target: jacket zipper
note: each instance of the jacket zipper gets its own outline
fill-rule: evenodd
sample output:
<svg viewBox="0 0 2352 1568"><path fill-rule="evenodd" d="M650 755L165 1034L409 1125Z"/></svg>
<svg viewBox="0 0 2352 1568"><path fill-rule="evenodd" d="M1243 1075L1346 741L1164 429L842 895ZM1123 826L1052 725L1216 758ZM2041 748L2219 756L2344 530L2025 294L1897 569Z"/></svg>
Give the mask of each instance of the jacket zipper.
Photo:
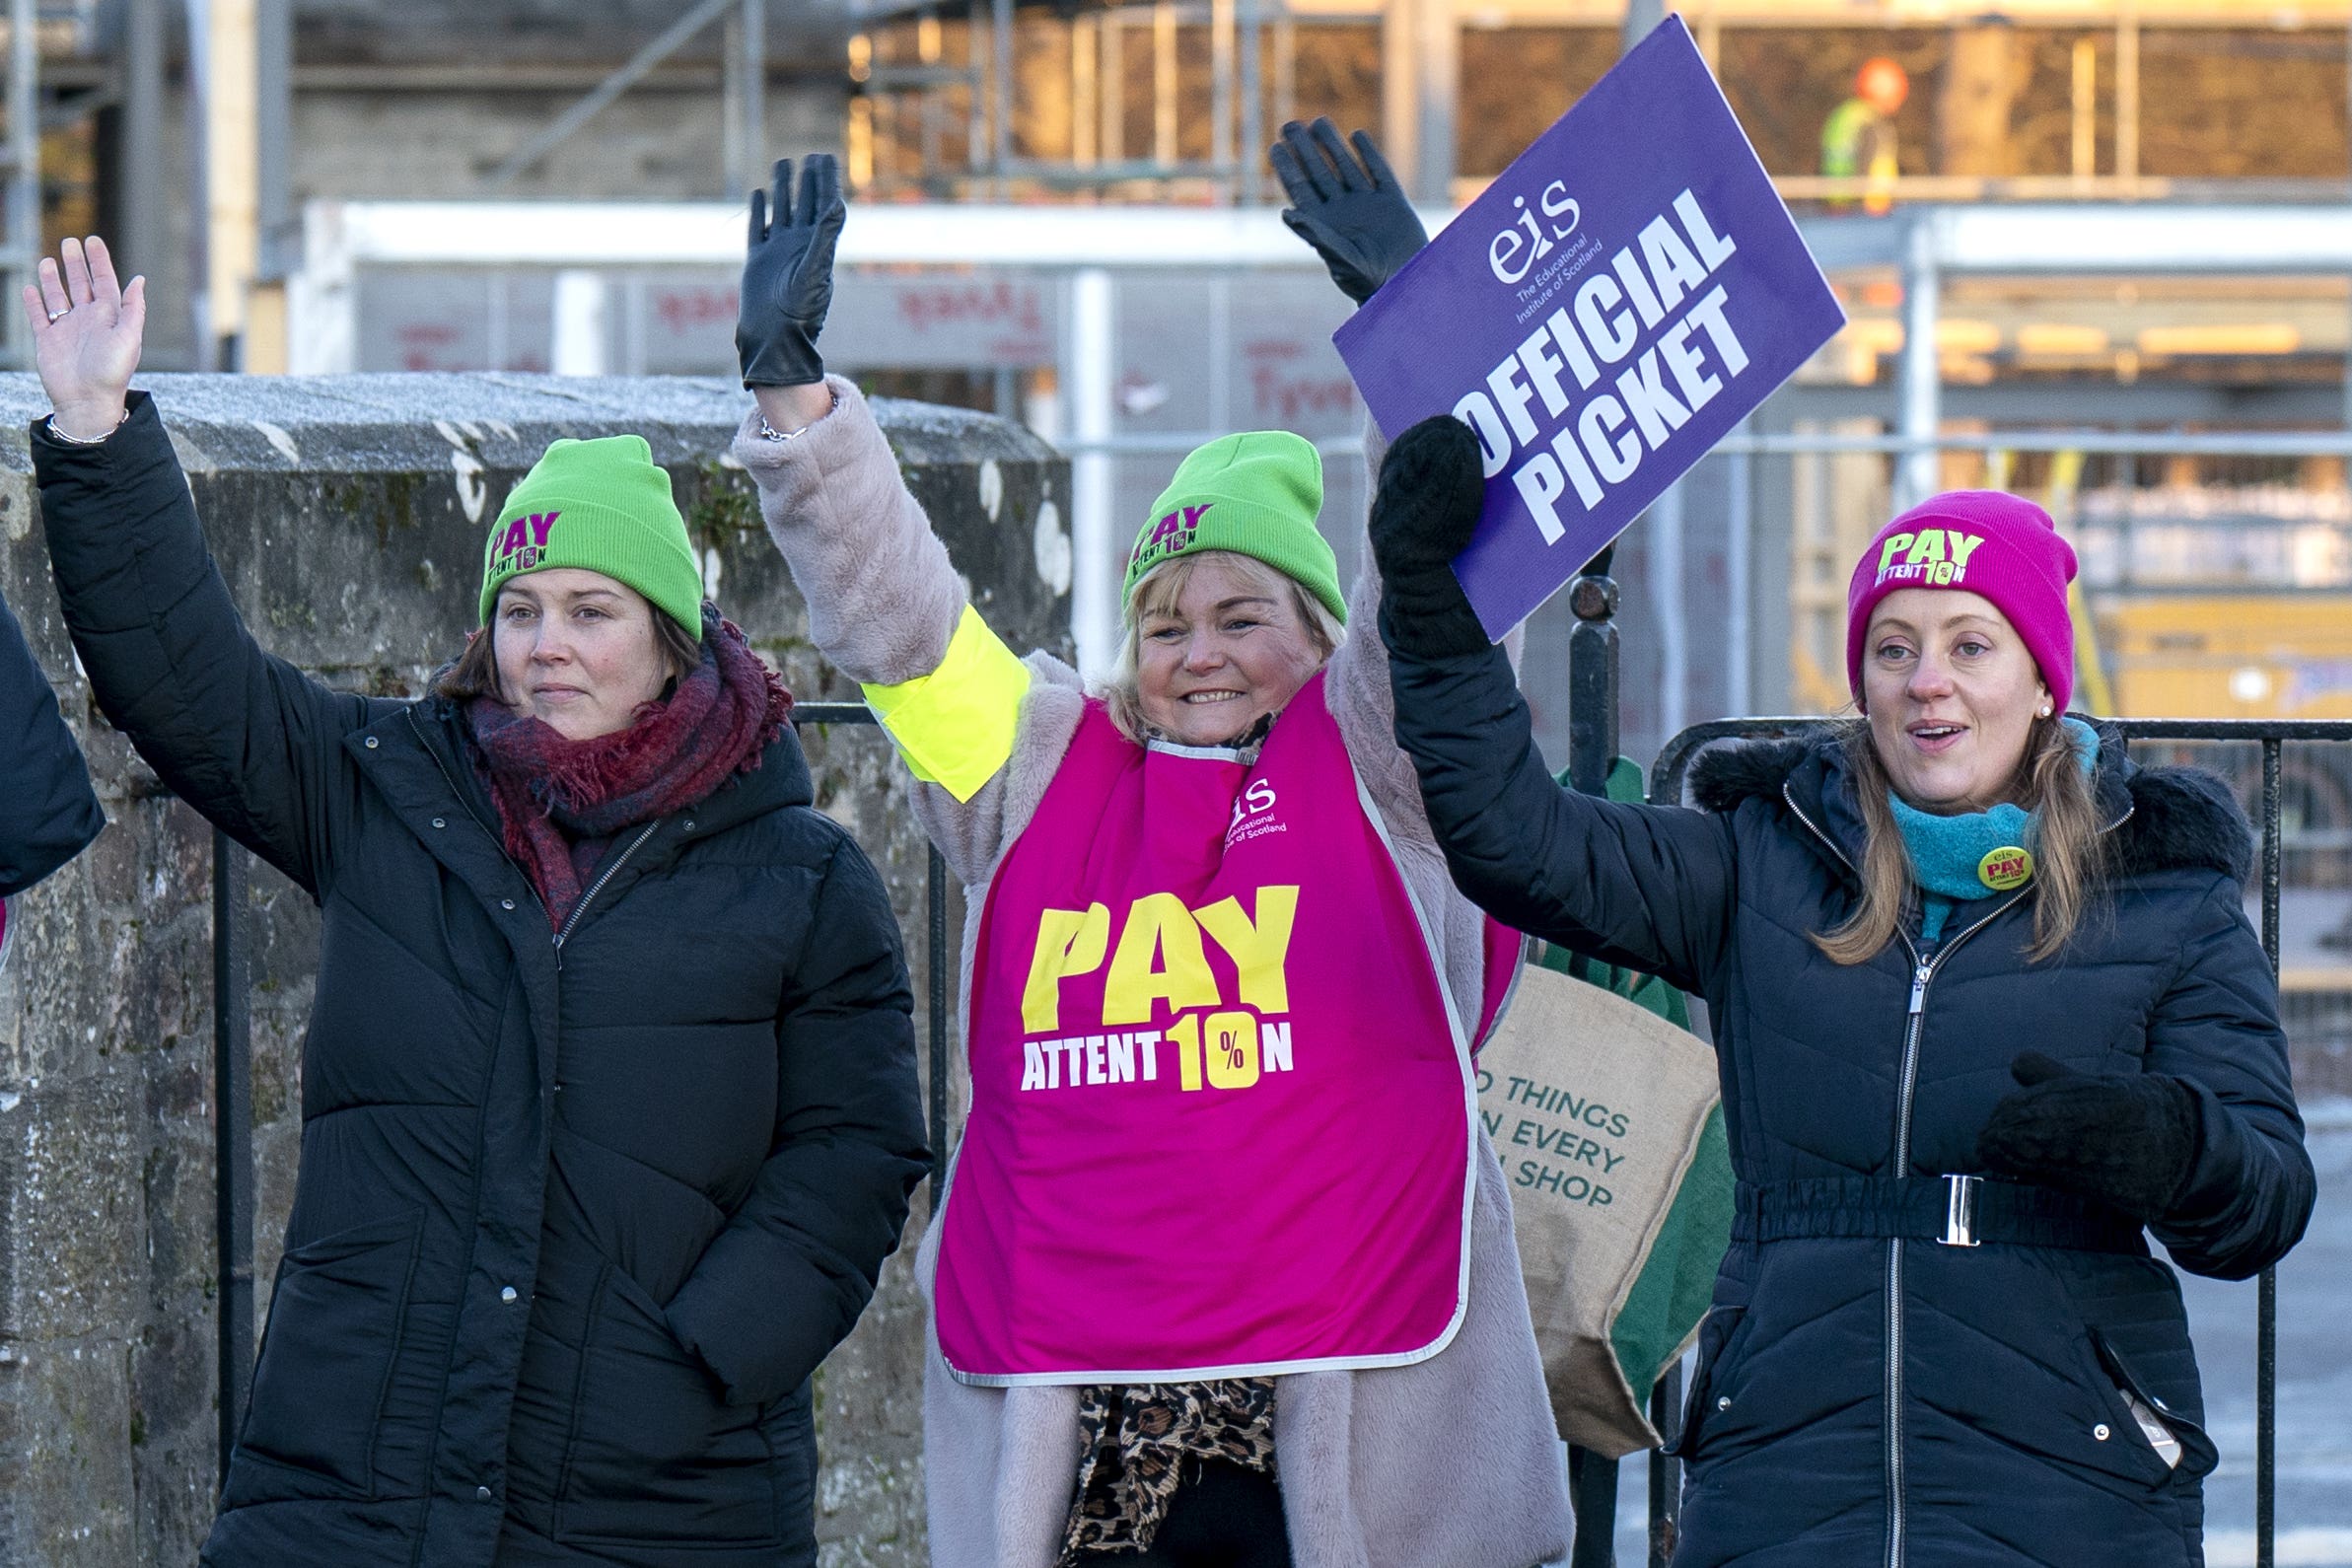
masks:
<svg viewBox="0 0 2352 1568"><path fill-rule="evenodd" d="M553 940L557 970L562 970L562 947L580 921L592 901L637 851L661 826L658 820L647 824L583 894Z"/></svg>
<svg viewBox="0 0 2352 1568"><path fill-rule="evenodd" d="M1903 1373L1903 1241L1890 1237L1887 1244L1885 1368L1884 1384L1886 1447L1885 1461L1889 1507L1884 1568L1904 1568L1906 1516L1904 1478ZM1914 962L1898 1086L1893 1168L1899 1180L1908 1171L1912 1104L1915 1092L1927 989L1944 961L1971 936L2023 899L2027 892L2022 890L1939 947L1934 959L1923 960L1915 943L1898 927L1897 934ZM1799 808L1786 782L1781 794L1791 813L1858 878L1860 873L1840 847Z"/></svg>

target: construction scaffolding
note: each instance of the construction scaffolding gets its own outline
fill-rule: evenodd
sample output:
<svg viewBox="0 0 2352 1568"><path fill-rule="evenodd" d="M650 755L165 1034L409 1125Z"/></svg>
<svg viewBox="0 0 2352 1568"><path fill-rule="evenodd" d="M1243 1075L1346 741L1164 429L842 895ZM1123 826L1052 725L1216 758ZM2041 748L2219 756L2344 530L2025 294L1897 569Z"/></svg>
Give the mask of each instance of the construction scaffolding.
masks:
<svg viewBox="0 0 2352 1568"><path fill-rule="evenodd" d="M6 282L11 302L21 286L30 280L40 249L39 113L36 0L10 0L7 88L7 140L0 148L8 178L4 234L0 234L0 281ZM29 331L20 310L7 309L6 348L11 365L21 366L29 362Z"/></svg>
<svg viewBox="0 0 2352 1568"><path fill-rule="evenodd" d="M6 141L0 144L0 166L6 172L6 194L0 226L0 280L9 296L5 334L0 336L0 347L12 367L30 363L30 333L14 298L23 284L30 281L42 245L39 138L41 127L39 62L44 31L77 30L87 22L87 1L43 8L35 0L8 0L6 98Z"/></svg>
<svg viewBox="0 0 2352 1568"><path fill-rule="evenodd" d="M1264 181L1260 150L1267 126L1266 67L1271 50L1274 120L1287 117L1295 98L1295 19L1281 0L1149 0L1084 11L1068 20L1067 81L1057 84L1071 127L1067 159L1017 153L1016 8L1013 0L972 0L958 10L954 49L949 48L948 7L919 5L899 14L910 51L877 50L877 32L860 33L850 43L849 75L860 91L851 106L847 144L853 186L875 183L878 152L911 148L918 162L917 187L938 198L1002 199L1018 182L1051 190L1158 197L1179 184L1220 203L1247 199ZM1181 124L1205 117L1180 101L1179 38L1184 29L1206 34L1210 55L1206 157L1184 158L1179 151ZM1148 146L1128 147L1127 61L1138 50L1148 54L1152 96ZM961 143L960 162L946 156Z"/></svg>
<svg viewBox="0 0 2352 1568"><path fill-rule="evenodd" d="M1030 189L1082 198L1251 202L1273 193L1262 154L1273 127L1294 116L1298 100L1298 36L1301 27L1380 25L1398 35L1392 62L1399 78L1442 74L1414 48L1416 20L1452 8L1429 0L1367 0L1352 10L1303 14L1285 0L1115 0L1069 15L1059 53L1064 63L1047 91L1068 126L1066 156L1025 152L1016 133L1024 82L1043 89L1043 77L1022 71L1017 41L1023 26L1015 0L972 0L965 6L919 5L901 8L850 41L849 75L856 88L846 140L853 187L901 182L884 171L911 162L914 172L902 181L933 199L1002 199ZM1451 148L1440 139L1448 172L1420 181L1409 154L1392 160L1417 196L1444 201L1449 193ZM1186 58L1206 44L1206 102L1193 102L1184 90ZM1132 137L1129 77L1148 77L1148 130ZM1410 147L1414 133L1390 123L1386 141L1392 149Z"/></svg>
<svg viewBox="0 0 2352 1568"><path fill-rule="evenodd" d="M89 59L98 48L110 20L99 0L6 0L5 138L0 140L0 176L5 178L5 196L0 198L0 281L9 295L5 328L0 328L0 356L10 369L30 366L30 333L14 299L18 289L31 280L44 246L43 137L98 111L126 104L131 96L128 79L110 79L94 88L53 86L44 79L46 62ZM136 19L142 11L151 12L162 0L117 0L123 56L127 61L138 42Z"/></svg>
<svg viewBox="0 0 2352 1568"><path fill-rule="evenodd" d="M723 25L727 112L727 188L730 199L743 199L765 176L766 0L701 0L496 167L482 181L481 194L495 195L589 122L594 116L713 25Z"/></svg>
<svg viewBox="0 0 2352 1568"><path fill-rule="evenodd" d="M1228 203L1271 197L1261 149L1300 102L1302 61L1318 39L1353 30L1351 69L1378 87L1361 107L1415 199L1463 204L1494 170L1461 169L1464 136L1475 141L1484 115L1457 122L1496 74L1475 64L1474 38L1571 33L1582 38L1572 81L1545 81L1545 67L1526 61L1528 95L1560 92L1559 108L1613 57L1619 31L1646 32L1661 9L1606 0L1500 0L1471 9L1453 0L1114 0L1035 6L1005 0L885 6L849 43L848 73L855 90L846 136L853 189L930 199L1118 199ZM2344 171L2184 175L2147 157L2146 83L2174 80L2214 45L2307 67L2341 68L2351 38L2341 5L2286 11L2226 0L2009 0L1961 15L1910 0L1693 0L1684 10L1703 51L1738 94L1742 43L1766 36L1904 39L1915 68L1962 77L1956 101L1993 101L1995 121L2038 71L2037 136L2057 143L2025 168L1999 153L1947 157L1947 145L2004 139L1946 104L1915 107L1906 136L1939 147L1937 169L1909 167L1893 178L1817 173L1814 159L1767 161L1789 200L1837 203L1875 195L1900 201L2344 199ZM2322 109L2332 136L2351 78ZM2062 53L2057 65L2025 57L2045 42Z"/></svg>

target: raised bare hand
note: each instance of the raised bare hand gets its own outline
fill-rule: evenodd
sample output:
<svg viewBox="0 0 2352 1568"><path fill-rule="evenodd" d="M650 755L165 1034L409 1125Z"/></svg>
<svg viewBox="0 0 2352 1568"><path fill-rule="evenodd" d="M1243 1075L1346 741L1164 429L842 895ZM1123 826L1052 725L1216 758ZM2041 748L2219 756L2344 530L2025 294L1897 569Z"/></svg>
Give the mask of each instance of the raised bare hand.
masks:
<svg viewBox="0 0 2352 1568"><path fill-rule="evenodd" d="M37 266L37 284L24 287L23 301L35 347L36 366L55 411L56 429L70 437L95 440L108 434L122 419L128 386L141 356L146 311L146 280L134 277L127 290L120 285L105 241L95 236L85 242L67 238L58 259L42 258Z"/></svg>

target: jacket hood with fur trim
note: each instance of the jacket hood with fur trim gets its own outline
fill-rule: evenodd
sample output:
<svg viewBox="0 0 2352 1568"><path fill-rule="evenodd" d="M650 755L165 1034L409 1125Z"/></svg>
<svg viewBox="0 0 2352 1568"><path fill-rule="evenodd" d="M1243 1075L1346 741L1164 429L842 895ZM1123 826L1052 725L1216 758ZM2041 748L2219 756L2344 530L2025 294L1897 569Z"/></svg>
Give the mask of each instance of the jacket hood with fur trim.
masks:
<svg viewBox="0 0 2352 1568"><path fill-rule="evenodd" d="M2252 874L2255 840L2248 820L2225 780L2205 769L2182 766L2141 767L2122 754L2119 737L2110 727L2100 726L2102 748L2096 785L2110 821L2120 815L2116 832L2116 873L2127 878L2169 870L2205 869L2247 884ZM1703 810L1723 816L1750 799L1782 805L1784 788L1814 794L1843 774L1836 738L1817 736L1798 739L1750 742L1709 749L1698 757L1690 769L1690 797Z"/></svg>

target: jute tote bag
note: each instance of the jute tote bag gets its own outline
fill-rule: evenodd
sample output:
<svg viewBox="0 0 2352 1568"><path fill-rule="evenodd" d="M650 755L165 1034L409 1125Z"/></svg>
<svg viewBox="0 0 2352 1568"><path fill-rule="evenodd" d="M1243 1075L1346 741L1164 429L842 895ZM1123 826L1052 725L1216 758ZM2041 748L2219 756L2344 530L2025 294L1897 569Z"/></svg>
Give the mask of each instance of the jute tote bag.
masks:
<svg viewBox="0 0 2352 1568"><path fill-rule="evenodd" d="M1650 1390L1696 1335L1729 1236L1734 1194L1712 1050L1696 1036L1615 994L1545 967L1523 967L1516 998L1478 1061L1479 1110L1510 1186L1517 1241L1553 1409L1564 1440L1610 1459L1656 1446L1662 1439L1646 1416Z"/></svg>

